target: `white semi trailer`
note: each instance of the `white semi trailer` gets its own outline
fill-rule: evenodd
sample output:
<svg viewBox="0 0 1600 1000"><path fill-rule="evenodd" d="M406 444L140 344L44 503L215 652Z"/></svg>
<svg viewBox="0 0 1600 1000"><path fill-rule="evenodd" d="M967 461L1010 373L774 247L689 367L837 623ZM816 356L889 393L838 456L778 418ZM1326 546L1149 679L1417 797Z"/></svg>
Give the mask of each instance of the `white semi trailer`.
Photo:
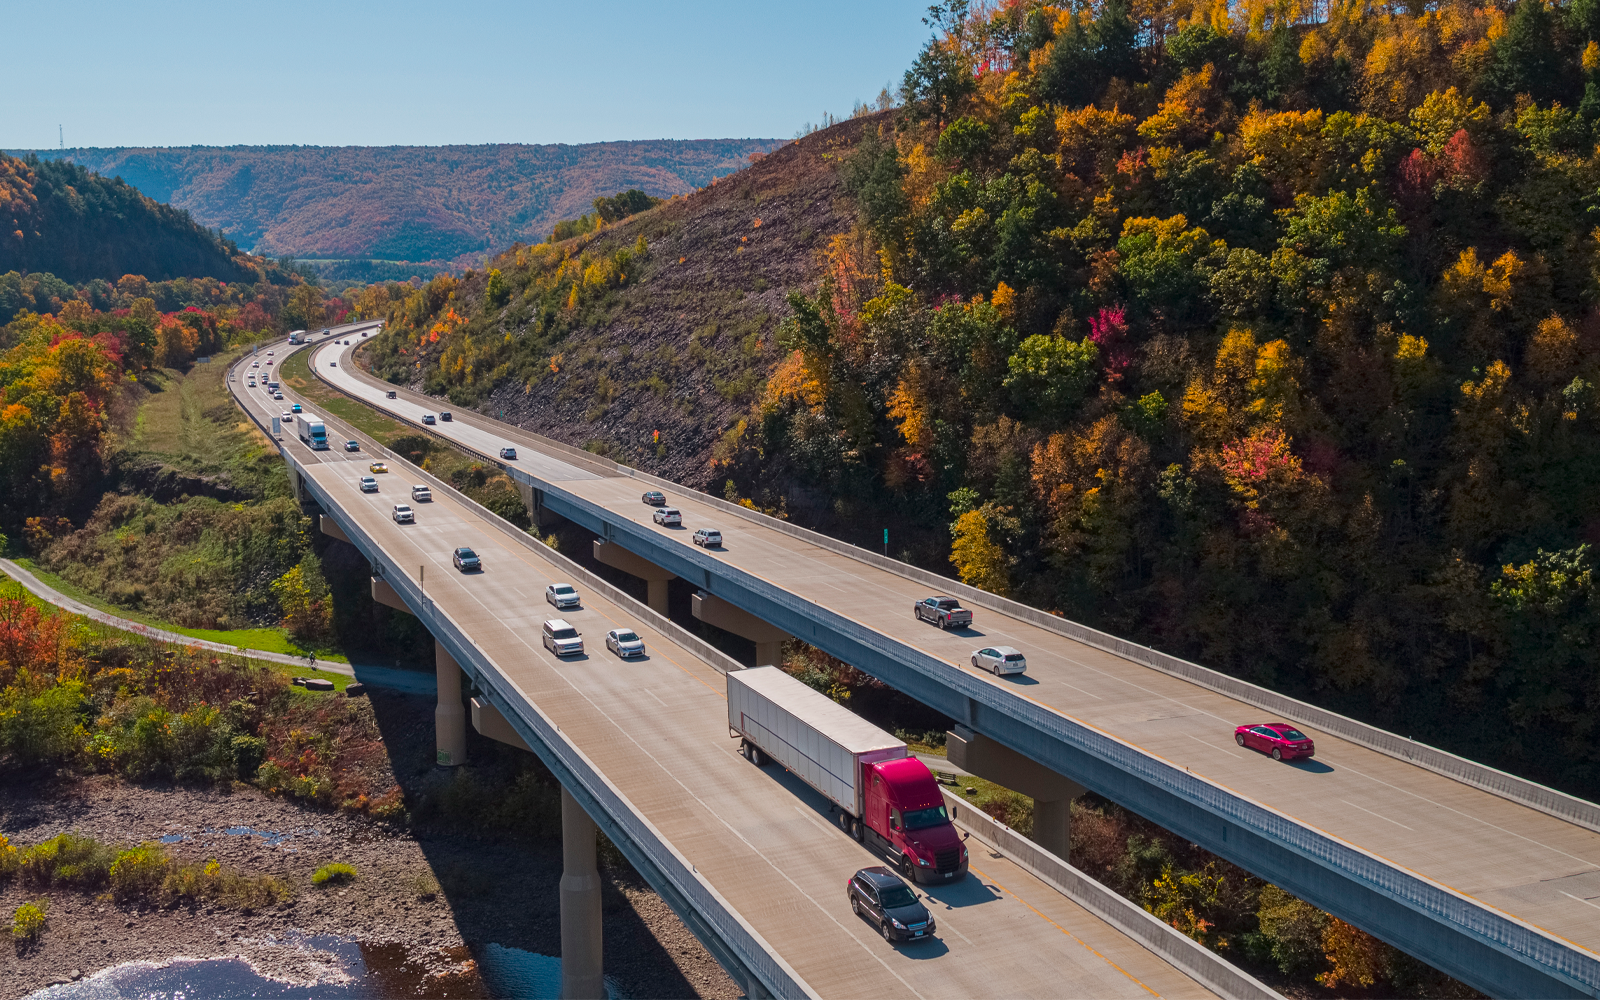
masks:
<svg viewBox="0 0 1600 1000"><path fill-rule="evenodd" d="M322 419L308 412L302 412L294 416L296 431L298 438L313 450L327 450L329 446L326 431L325 425Z"/></svg>
<svg viewBox="0 0 1600 1000"><path fill-rule="evenodd" d="M744 755L758 766L768 759L785 767L827 798L838 809L840 825L852 835L886 852L905 876L926 883L953 881L965 875L968 863L966 848L950 821L939 786L926 765L907 754L906 744L773 666L763 666L726 673L730 733L741 738Z"/></svg>

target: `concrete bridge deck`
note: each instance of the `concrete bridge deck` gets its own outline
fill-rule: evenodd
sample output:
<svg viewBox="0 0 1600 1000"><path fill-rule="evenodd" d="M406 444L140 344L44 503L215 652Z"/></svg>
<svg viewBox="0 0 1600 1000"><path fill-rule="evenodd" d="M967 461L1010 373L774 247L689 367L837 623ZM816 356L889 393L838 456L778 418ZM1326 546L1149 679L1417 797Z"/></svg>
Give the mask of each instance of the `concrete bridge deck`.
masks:
<svg viewBox="0 0 1600 1000"><path fill-rule="evenodd" d="M1282 764L1233 744L1234 725L1283 717L1243 698L1158 670L995 606L978 606L973 629L946 633L912 618L911 603L933 592L926 583L823 545L687 489L665 489L685 517L682 529L656 526L638 496L657 482L472 413L456 413L454 421L425 429L492 458L505 443L516 446L519 458L500 464L537 490L544 505L763 618L887 680L896 687L1495 995L1600 995L1600 833L1592 806L1505 776L1514 793L1488 791L1496 775L1461 780L1351 736L1315 724L1316 712L1289 717L1318 741L1315 760ZM402 391L394 401L384 398L388 386L353 368L347 348L323 347L316 354L317 375L347 394L415 425L440 403ZM967 661L974 648L995 644L1013 645L1028 655L1028 675L999 679L973 671ZM720 528L725 544L710 553L689 545L689 534L700 525ZM1560 809L1528 804L1555 800Z"/></svg>
<svg viewBox="0 0 1600 1000"><path fill-rule="evenodd" d="M338 451L348 429L302 400L327 420L334 450L311 452L288 433L280 439L306 490L411 603L423 604L424 621L449 621L473 646L456 658L480 660L516 708L545 721L601 775L615 795L667 843L813 995L832 997L955 997L996 996L1196 997L1216 995L1112 926L1005 859L972 843L975 875L959 885L933 888L927 900L940 925L936 942L892 948L851 912L843 889L855 869L883 861L840 831L820 797L778 768L758 769L742 758L727 731L723 675L637 609L588 591L581 609L557 613L542 598L547 584L572 577L567 563L541 547L512 539L476 508L436 485L433 503L412 503L417 523L402 525L391 520L392 504L409 502L410 475L392 461L377 493L362 493L355 482L375 455ZM564 617L584 633L587 655L562 661L541 647L539 625L550 617ZM622 624L636 629L648 644L649 658L625 662L604 651L603 633ZM238 400L263 423L298 399L287 388L281 404L233 382ZM473 547L484 559L484 572L464 575L451 566L450 552L462 544ZM574 469L577 479L601 479Z"/></svg>

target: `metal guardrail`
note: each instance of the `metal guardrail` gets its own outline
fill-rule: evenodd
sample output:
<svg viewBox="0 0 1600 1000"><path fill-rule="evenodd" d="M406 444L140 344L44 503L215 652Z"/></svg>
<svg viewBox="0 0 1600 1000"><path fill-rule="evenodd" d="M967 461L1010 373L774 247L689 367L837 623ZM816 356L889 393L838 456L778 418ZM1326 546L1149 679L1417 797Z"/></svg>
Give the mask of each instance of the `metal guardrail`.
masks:
<svg viewBox="0 0 1600 1000"><path fill-rule="evenodd" d="M997 849L1002 855L1217 994L1241 1000L1284 1000L1276 991L1115 892L946 789L941 789L954 823Z"/></svg>
<svg viewBox="0 0 1600 1000"><path fill-rule="evenodd" d="M1509 954L1591 994L1600 994L1600 957L1519 919L1491 909L1454 890L1399 867L1359 847L1309 827L1280 812L1177 767L1107 733L971 677L950 664L895 641L864 625L691 548L673 556L748 592L809 626L814 640L824 628L974 702L990 708L1163 791L1208 810L1248 831L1333 869L1382 895L1469 933L1496 950ZM1303 707L1305 724L1333 732L1370 733L1365 739L1346 737L1382 752L1410 760L1383 745L1382 737L1398 742L1399 737L1195 665L864 551L733 504L701 495L711 505L850 557L961 596L980 595L971 603L1009 614L1112 653L1261 707ZM632 520L614 518L606 508L555 485L508 468L512 476L559 497L561 502L612 528L616 540L629 539L643 552L660 543ZM1463 775L1429 768L1521 803L1521 797L1468 778L1474 770L1503 774L1435 749L1434 753L1464 764ZM1595 810L1594 805L1506 774L1506 789L1544 789L1552 798ZM641 481L683 489L662 479L630 470ZM1522 803L1551 813L1532 800ZM1326 717L1334 726L1309 721Z"/></svg>
<svg viewBox="0 0 1600 1000"><path fill-rule="evenodd" d="M747 969L758 981L743 984L754 994L764 987L774 997L818 997L817 993L627 799L537 705L513 685L459 625L383 554L381 547L327 495L319 483L305 476L298 460L282 442L273 443L321 507L334 516L353 543L460 663L472 670L479 685L529 746L546 752L538 754L641 873L655 872L658 877L649 881L691 926L698 925L703 941L727 963ZM516 528L453 488L340 420L333 421L341 430L393 461L406 464L421 481L468 505L503 532L515 536L548 561L566 563L562 569L606 597L644 617L679 644L723 671L740 665L671 622ZM270 437L270 428L246 405L245 411Z"/></svg>

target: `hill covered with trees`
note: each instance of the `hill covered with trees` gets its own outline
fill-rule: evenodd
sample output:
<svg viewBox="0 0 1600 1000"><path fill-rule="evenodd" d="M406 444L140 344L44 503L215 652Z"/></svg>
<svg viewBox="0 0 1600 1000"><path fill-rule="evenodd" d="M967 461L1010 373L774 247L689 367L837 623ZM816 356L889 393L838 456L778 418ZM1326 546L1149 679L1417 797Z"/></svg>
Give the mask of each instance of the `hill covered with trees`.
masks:
<svg viewBox="0 0 1600 1000"><path fill-rule="evenodd" d="M461 284L428 286L393 308L391 334L375 347L377 369L483 408L527 415L542 430L683 477L869 545L889 526L899 556L1592 798L1600 789L1600 614L1590 545L1600 541L1600 243L1595 119L1600 115L1600 3L1302 5L1104 2L1077 10L1021 0L974 13L958 0L934 9L936 34L905 77L905 108L821 132L783 151L814 199L837 199L825 222L772 225L777 155L708 190L555 248L519 248ZM782 266L807 289L776 309L762 275ZM702 294L708 273L728 302Z"/></svg>
<svg viewBox="0 0 1600 1000"><path fill-rule="evenodd" d="M256 253L322 259L371 259L420 262L475 258L518 241L542 241L557 221L586 211L595 197L636 187L660 198L689 192L743 165L750 154L774 149L777 140L731 139L723 140L654 140L571 145L510 144L436 147L206 147L40 150L39 157L65 158L108 176L119 176L160 201L168 202Z"/></svg>
<svg viewBox="0 0 1600 1000"><path fill-rule="evenodd" d="M44 272L69 282L114 281L129 273L159 281L182 277L212 277L226 282L254 277L254 272L233 244L195 222L188 213L151 199L120 179L109 179L71 162L0 156L0 272Z"/></svg>

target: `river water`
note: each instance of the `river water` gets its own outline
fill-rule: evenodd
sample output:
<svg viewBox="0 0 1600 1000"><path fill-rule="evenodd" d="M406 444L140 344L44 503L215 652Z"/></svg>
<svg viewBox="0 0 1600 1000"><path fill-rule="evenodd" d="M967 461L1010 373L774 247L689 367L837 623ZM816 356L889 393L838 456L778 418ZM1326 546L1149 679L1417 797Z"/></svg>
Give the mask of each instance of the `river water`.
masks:
<svg viewBox="0 0 1600 1000"><path fill-rule="evenodd" d="M444 998L489 997L511 1000L558 1000L560 993L561 959L491 943L481 950L474 968L464 948L451 956L460 964L455 975L430 976L398 946L370 946L344 937L321 935L308 937L294 936L271 943L284 949L277 964L293 970L280 979L265 975L240 958L176 959L160 967L146 962L123 963L72 983L52 986L29 995L28 1000L233 1000L247 997L261 1000L389 1000L398 997ZM608 1000L626 1000L613 981L606 980Z"/></svg>

